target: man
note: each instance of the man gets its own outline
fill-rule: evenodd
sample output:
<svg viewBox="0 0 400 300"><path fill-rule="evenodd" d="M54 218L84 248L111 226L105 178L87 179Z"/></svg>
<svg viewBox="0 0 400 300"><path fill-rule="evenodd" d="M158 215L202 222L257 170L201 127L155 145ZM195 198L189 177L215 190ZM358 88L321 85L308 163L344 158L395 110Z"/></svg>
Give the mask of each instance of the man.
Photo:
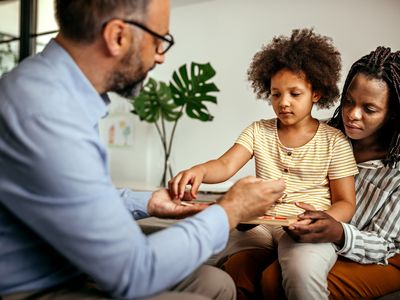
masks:
<svg viewBox="0 0 400 300"><path fill-rule="evenodd" d="M108 299L112 297L123 299L141 298L156 299L235 299L235 289L231 280L225 273L212 267L200 265L210 256L223 249L228 238L229 230L241 221L261 214L282 195L285 184L281 181L267 182L251 177L240 180L231 188L219 204L207 208L182 206L178 201L172 201L166 189L151 193L137 193L127 190L118 191L113 188L108 172L106 151L97 133L97 123L106 112L106 99L100 95L112 90L125 94L141 83L150 69L164 61L166 51L173 43L172 36L168 34L169 20L169 1L165 0L56 0L56 13L61 33L38 55L27 59L0 80L0 293L4 300L25 299ZM179 218L199 213L155 234L145 236L133 219L145 215ZM94 281L95 285L89 283L87 277Z"/></svg>

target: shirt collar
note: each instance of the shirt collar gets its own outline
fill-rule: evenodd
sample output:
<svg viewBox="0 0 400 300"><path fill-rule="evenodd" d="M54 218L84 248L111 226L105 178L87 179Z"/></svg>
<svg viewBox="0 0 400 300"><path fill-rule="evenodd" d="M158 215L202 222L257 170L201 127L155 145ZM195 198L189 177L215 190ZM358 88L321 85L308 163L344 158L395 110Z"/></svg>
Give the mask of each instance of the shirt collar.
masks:
<svg viewBox="0 0 400 300"><path fill-rule="evenodd" d="M53 39L52 39L44 49L41 55L51 61L56 69L63 74L65 74L65 81L67 86L71 86L75 88L77 94L79 94L79 99L75 99L79 101L90 120L95 124L107 113L107 106L109 102L109 98L106 94L100 95L98 93L73 59L65 49Z"/></svg>

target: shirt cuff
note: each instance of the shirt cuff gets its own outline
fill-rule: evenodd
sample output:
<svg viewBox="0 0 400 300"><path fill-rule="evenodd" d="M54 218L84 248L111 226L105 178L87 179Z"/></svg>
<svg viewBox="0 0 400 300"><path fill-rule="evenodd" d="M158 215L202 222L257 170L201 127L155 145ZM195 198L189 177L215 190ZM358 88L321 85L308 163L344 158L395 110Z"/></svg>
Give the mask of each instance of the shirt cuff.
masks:
<svg viewBox="0 0 400 300"><path fill-rule="evenodd" d="M152 194L152 192L136 192L129 189L120 189L119 192L120 196L124 203L126 208L132 213L135 219L139 219L148 216L147 210L147 206Z"/></svg>
<svg viewBox="0 0 400 300"><path fill-rule="evenodd" d="M344 240L344 244L342 248L338 247L339 246L334 245L336 249L337 254L344 254L351 250L352 244L351 239L352 241L352 233L350 227L350 225L345 223L341 223L343 228Z"/></svg>

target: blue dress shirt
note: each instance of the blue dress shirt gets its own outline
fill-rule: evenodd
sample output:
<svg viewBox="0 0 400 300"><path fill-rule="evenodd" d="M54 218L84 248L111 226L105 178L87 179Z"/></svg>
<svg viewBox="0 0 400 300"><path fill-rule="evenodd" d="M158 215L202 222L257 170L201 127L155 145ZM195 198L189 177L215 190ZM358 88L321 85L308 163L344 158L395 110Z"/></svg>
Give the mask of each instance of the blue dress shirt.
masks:
<svg viewBox="0 0 400 300"><path fill-rule="evenodd" d="M0 295L48 288L78 276L83 271L99 283L102 288L117 298L133 298L147 296L169 288L183 279L210 256L223 249L227 241L229 231L226 213L221 206L215 205L196 215L186 219L169 228L148 236L144 235L132 217L145 213L150 193L142 193L125 190L119 191L114 188L110 179L105 146L99 136L97 129L98 120L106 113L106 104L66 51L53 40L47 46L43 52L25 60L13 70L0 79Z"/></svg>

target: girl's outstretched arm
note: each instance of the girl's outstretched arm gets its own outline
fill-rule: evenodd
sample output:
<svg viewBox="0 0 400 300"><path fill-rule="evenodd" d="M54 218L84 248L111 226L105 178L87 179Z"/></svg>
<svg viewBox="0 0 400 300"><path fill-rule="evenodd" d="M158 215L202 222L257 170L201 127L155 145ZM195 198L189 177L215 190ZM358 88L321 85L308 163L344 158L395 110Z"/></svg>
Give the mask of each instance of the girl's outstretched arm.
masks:
<svg viewBox="0 0 400 300"><path fill-rule="evenodd" d="M182 199L184 194L186 185L191 185L190 194L191 198L196 198L198 189L201 183L219 183L225 181L231 177L251 159L252 155L245 147L239 144L234 144L230 149L217 159L193 166L192 168L179 172L176 176L169 181L169 189L172 197L175 198Z"/></svg>

